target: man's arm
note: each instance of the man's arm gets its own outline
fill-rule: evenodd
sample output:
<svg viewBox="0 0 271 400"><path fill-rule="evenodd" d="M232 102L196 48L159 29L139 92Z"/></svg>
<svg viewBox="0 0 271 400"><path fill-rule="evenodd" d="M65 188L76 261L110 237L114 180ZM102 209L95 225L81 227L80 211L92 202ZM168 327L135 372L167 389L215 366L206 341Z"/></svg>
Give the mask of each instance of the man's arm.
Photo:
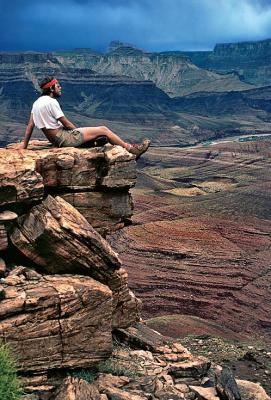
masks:
<svg viewBox="0 0 271 400"><path fill-rule="evenodd" d="M24 142L22 148L25 149L26 149L34 128L34 122L32 113L31 113L28 124L25 131Z"/></svg>
<svg viewBox="0 0 271 400"><path fill-rule="evenodd" d="M76 129L76 126L64 116L63 116L59 118L58 117L58 121L60 121L65 128L68 129Z"/></svg>

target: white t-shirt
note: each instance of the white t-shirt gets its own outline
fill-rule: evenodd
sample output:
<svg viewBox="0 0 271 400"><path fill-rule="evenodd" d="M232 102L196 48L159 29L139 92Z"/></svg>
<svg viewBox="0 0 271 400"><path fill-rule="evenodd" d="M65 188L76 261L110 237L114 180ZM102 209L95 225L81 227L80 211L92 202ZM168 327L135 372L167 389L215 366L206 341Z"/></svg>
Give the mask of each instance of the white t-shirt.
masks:
<svg viewBox="0 0 271 400"><path fill-rule="evenodd" d="M31 113L32 113L35 126L39 129L45 128L50 129L57 129L63 126L58 119L64 115L59 104L57 100L46 95L40 97L34 102Z"/></svg>

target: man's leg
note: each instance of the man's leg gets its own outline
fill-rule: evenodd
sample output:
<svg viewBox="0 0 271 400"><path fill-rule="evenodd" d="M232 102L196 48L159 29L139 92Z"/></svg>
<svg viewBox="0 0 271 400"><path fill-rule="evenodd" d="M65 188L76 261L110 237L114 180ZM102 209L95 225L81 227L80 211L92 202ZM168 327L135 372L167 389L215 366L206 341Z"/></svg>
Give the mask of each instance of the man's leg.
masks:
<svg viewBox="0 0 271 400"><path fill-rule="evenodd" d="M141 144L130 144L124 141L117 135L105 126L101 126L97 127L89 127L77 128L83 133L84 143L95 140L99 136L106 136L111 144L115 145L119 145L121 146L131 153L135 155L137 160L143 153L146 152L150 145L151 141L145 138Z"/></svg>
<svg viewBox="0 0 271 400"><path fill-rule="evenodd" d="M119 145L126 149L126 150L130 150L131 148L131 144L125 142L117 135L105 126L100 126L98 127L83 127L78 128L83 134L84 139L84 143L90 141L94 140L98 137L101 136L105 136L107 137L109 142L114 145Z"/></svg>

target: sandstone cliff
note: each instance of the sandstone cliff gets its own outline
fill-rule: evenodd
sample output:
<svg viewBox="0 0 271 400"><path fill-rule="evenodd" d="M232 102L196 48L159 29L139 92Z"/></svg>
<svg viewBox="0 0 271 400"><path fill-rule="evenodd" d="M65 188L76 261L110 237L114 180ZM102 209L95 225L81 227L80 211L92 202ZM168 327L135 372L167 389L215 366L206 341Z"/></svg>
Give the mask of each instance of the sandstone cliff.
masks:
<svg viewBox="0 0 271 400"><path fill-rule="evenodd" d="M134 157L121 148L108 145L104 148L84 149L57 149L51 148L35 151L30 150L2 149L0 153L1 164L0 171L0 208L2 273L0 309L1 313L0 338L8 342L15 353L21 371L44 373L51 369L62 369L68 367L90 366L110 354L112 345L111 329L129 326L139 319L140 304L128 287L127 274L119 258L98 232L104 235L109 231L121 228L131 216L132 206L129 190L136 178ZM93 211L95 202L99 202L97 214ZM35 149L35 144L28 148ZM72 206L76 203L78 210Z"/></svg>

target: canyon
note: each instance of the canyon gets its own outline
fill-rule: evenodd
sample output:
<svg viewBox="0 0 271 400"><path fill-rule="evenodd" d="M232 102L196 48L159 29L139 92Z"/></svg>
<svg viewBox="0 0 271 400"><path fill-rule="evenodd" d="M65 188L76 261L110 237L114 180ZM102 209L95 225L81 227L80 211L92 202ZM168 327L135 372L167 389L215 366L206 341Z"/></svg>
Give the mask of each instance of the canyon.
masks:
<svg viewBox="0 0 271 400"><path fill-rule="evenodd" d="M56 149L47 142L31 141L28 150L22 150L15 144L0 151L1 166L0 171L0 233L1 268L0 301L0 336L15 357L24 390L23 400L113 400L117 398L129 400L166 399L187 400L203 398L217 400L225 398L246 399L253 395L262 400L270 399L265 390L258 384L244 380L235 380L231 370L212 363L204 356L191 354L180 342L162 335L141 322L141 302L128 287L127 271L118 255L99 232L107 238L114 232L123 230L125 225L111 223L109 215L115 216L115 209L108 210L107 198L97 218L87 210L92 208L91 197L95 203L98 196L106 192L113 199L120 194L129 198L129 190L135 185L135 157L119 146L107 145L90 149ZM79 210L63 198L68 194L80 195ZM124 208L122 217L131 217L131 210L127 213ZM89 194L86 200L81 195L85 193Z"/></svg>
<svg viewBox="0 0 271 400"><path fill-rule="evenodd" d="M159 316L167 314L180 314L195 315L207 321L212 321L244 336L256 333L270 341L270 301L269 297L270 273L270 180L269 176L271 144L270 140L259 142L256 138L256 142L226 142L187 149L165 148L152 148L142 160L137 187L132 191L136 203L133 219L133 225L111 236L111 242L123 260L131 278L131 287L143 301L143 314L147 317Z"/></svg>
<svg viewBox="0 0 271 400"><path fill-rule="evenodd" d="M168 336L185 338L192 334L198 337L218 336L239 342L258 341L269 357L271 332L270 263L270 144L271 121L269 68L270 64L270 40L260 42L217 45L213 52L174 52L150 53L119 42L112 43L108 53L101 54L88 49L76 49L69 52L0 54L0 142L2 147L8 145L2 164L0 199L1 210L15 212L18 218L12 235L3 227L0 240L8 267L1 275L8 281L3 282L1 306L10 308L29 324L23 302L16 302L16 297L28 299L27 307L37 314L49 302L48 314L42 315L45 331L53 329L62 357L52 351L55 368L62 370L71 367L68 348L71 344L69 326L75 323L74 316L67 313L68 323L64 323L66 306L79 311L83 337L87 337L89 325L95 332L93 346L82 352L82 367L94 364L95 356L100 361L120 351L112 348L111 328L126 329L143 317L148 325ZM106 147L90 149L52 149L47 142L33 141L28 151L19 151L20 144L10 144L21 140L31 107L38 94L38 80L45 75L57 75L63 88L63 95L60 101L66 115L78 126L107 125L126 140L139 142L145 136L152 140L152 147L136 164L132 156L123 150ZM105 330L99 334L102 319L84 320L94 311L83 308L77 296L80 285L86 298L93 296L105 323ZM31 357L24 359L22 354L22 364L34 374L41 373L38 379L26 380L28 387L56 384L49 380L52 371L38 371L37 365L31 366ZM125 387L129 391L129 383L117 381L114 394L108 388L99 394L110 397ZM180 353L171 345L169 358L192 360L182 348ZM69 379L60 390L58 400L67 397L67 389L79 382ZM63 315L50 307L50 301L63 305ZM62 332L58 325L63 316L64 342L60 340ZM267 382L258 377L250 370L252 381ZM44 139L41 133L35 130L33 138ZM202 359L202 367L205 375L208 361ZM48 254L39 250L44 244L49 247ZM55 244L63 240L58 256ZM155 348L155 358L165 356ZM46 315L55 322L46 326ZM100 354L93 355L94 347L100 347ZM64 264L68 276L61 279ZM128 349L123 357L133 358ZM93 246L98 249L99 257L92 252ZM17 268L12 272L9 267L15 262ZM262 372L271 370L267 362ZM149 355L142 354L145 364ZM75 226L79 220L82 232ZM167 390L177 396L173 387ZM80 277L73 277L74 272L80 272ZM69 295L64 295L65 288L69 288ZM46 357L41 353L41 365ZM101 248L107 254L101 257ZM21 349L19 339L16 349Z"/></svg>

